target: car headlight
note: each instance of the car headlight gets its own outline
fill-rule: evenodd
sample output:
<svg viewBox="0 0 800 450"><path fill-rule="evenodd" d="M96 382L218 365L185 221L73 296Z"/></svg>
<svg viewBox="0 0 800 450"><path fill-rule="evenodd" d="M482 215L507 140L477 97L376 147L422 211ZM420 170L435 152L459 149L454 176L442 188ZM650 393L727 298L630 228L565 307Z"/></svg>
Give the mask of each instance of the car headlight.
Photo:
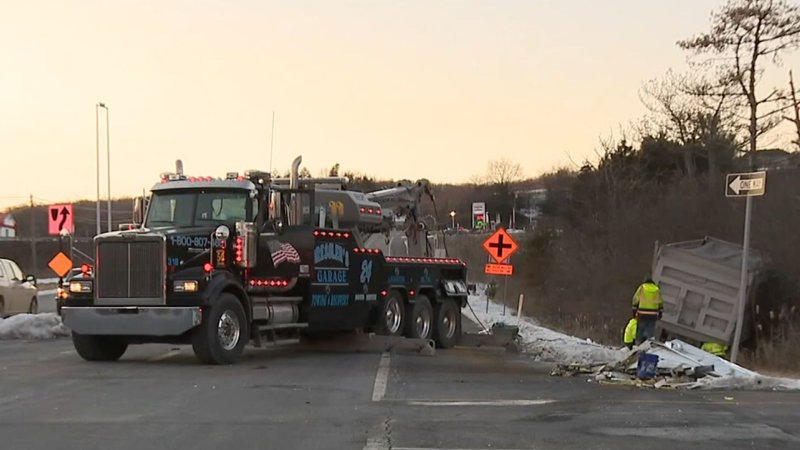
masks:
<svg viewBox="0 0 800 450"><path fill-rule="evenodd" d="M198 282L194 280L182 280L178 281L175 281L173 287L174 292L178 293L181 292L197 292L198 288Z"/></svg>
<svg viewBox="0 0 800 450"><path fill-rule="evenodd" d="M92 282L90 281L70 281L69 286L69 293L91 293L93 289Z"/></svg>

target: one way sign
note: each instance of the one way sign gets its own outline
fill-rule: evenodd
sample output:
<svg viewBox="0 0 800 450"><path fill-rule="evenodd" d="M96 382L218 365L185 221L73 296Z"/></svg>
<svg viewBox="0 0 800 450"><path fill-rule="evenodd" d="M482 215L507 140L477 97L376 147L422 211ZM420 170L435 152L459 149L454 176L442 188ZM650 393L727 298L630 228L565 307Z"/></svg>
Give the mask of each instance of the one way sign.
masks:
<svg viewBox="0 0 800 450"><path fill-rule="evenodd" d="M50 235L59 235L64 229L73 235L74 232L73 209L72 204L57 204L48 206L48 230Z"/></svg>
<svg viewBox="0 0 800 450"><path fill-rule="evenodd" d="M766 182L766 171L759 171L761 172L739 173L728 174L726 178L726 197L736 197L759 196L764 195Z"/></svg>

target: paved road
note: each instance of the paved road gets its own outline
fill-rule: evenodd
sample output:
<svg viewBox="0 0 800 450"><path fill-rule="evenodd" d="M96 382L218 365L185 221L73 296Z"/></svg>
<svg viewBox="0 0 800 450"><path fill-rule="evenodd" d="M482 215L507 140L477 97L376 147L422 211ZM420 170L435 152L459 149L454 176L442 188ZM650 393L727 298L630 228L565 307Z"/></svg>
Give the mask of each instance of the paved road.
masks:
<svg viewBox="0 0 800 450"><path fill-rule="evenodd" d="M581 449L596 448L621 449L697 447L709 449L752 448L798 448L800 444L800 394L740 392L668 392L593 385L576 378L548 377L549 368L517 355L486 349L458 349L440 352L436 357L402 354L324 352L298 348L247 351L243 363L229 368L197 365L189 348L155 345L133 347L118 363L85 363L74 354L68 339L44 342L0 341L0 447L4 449L291 449Z"/></svg>

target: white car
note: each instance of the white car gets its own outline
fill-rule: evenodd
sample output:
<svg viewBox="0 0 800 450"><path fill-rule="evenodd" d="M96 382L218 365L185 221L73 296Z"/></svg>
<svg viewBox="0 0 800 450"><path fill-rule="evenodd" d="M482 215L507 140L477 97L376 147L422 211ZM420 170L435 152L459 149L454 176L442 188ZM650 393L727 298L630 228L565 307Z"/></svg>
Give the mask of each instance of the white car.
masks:
<svg viewBox="0 0 800 450"><path fill-rule="evenodd" d="M18 265L12 260L0 258L0 317L7 317L15 314L24 313L38 313L36 278L32 275L24 276Z"/></svg>

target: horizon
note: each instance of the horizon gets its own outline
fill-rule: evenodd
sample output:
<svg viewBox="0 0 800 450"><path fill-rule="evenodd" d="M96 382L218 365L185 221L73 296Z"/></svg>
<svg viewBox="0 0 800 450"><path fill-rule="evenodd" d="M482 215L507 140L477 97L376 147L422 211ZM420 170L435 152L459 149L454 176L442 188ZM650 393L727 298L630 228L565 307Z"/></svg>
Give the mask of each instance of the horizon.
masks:
<svg viewBox="0 0 800 450"><path fill-rule="evenodd" d="M465 183L484 172L488 161L504 157L521 165L526 179L595 159L600 139L616 134L646 113L638 94L644 81L662 76L669 69L687 71L687 54L674 43L708 29L710 14L725 2L677 0L667 4L626 0L609 5L583 0L559 3L512 1L499 5L477 1L422 3L323 2L310 0L288 3L246 1L234 4L212 2L108 4L98 0L86 0L73 4L41 0L0 6L0 34L11 52L0 64L0 145L5 155L0 210L28 202L29 195L42 202L56 203L95 198L95 103L104 102L109 107L112 198L134 196L182 158L189 174L215 175L255 168L268 169L273 111L275 115L273 170L283 172L299 153L312 175L339 162L343 171L359 171L377 179L428 179L438 184ZM762 88L785 85L788 69L800 66L798 52L785 55L783 67L768 70ZM105 116L100 114L101 201L106 196ZM780 130L761 140L761 147L786 147L792 135ZM35 160L38 175L33 177L16 168L30 165Z"/></svg>

